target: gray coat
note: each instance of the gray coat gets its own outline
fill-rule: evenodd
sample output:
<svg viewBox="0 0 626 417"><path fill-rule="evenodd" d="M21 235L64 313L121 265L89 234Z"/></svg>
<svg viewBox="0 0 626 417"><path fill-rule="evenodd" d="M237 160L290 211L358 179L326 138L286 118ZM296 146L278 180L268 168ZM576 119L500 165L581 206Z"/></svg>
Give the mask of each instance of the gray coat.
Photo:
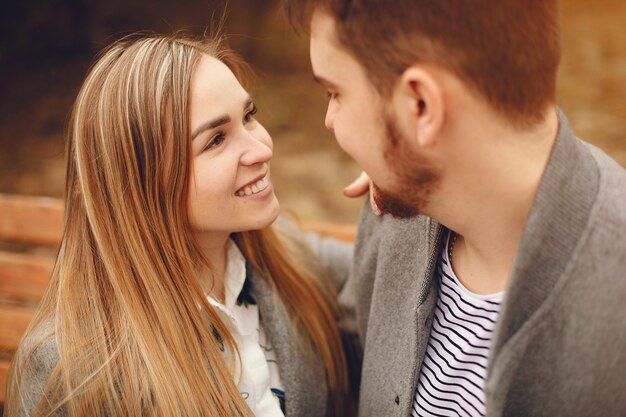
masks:
<svg viewBox="0 0 626 417"><path fill-rule="evenodd" d="M560 126L557 139L534 201L513 266L494 336L486 383L487 416L626 416L626 171L598 149L575 138L565 117L559 112ZM356 242L353 271L341 297L343 302L356 317L354 325L365 348L358 414L363 417L409 416L421 364L427 347L437 293L434 271L442 236L442 226L426 216L405 220L374 216L367 205L363 211Z"/></svg>
<svg viewBox="0 0 626 417"><path fill-rule="evenodd" d="M285 392L287 416L319 417L327 415L327 387L322 360L311 362L309 355L302 355L298 347L301 338L293 331L290 319L284 305L254 269L247 265L247 276L251 283L251 293L258 305L262 325L275 350L282 384ZM23 405L17 417L24 417L34 415L34 411L41 397L47 381L58 359L58 352L55 337L48 337L35 352L27 366L30 371L26 374L22 385ZM352 246L327 239L320 239L313 235L306 235L306 241L320 258L327 271L336 290L340 291L347 279L352 257ZM50 323L35 333L35 340L38 335L50 330ZM63 417L67 414L62 409L55 413L55 417ZM22 343L29 345L28 340Z"/></svg>

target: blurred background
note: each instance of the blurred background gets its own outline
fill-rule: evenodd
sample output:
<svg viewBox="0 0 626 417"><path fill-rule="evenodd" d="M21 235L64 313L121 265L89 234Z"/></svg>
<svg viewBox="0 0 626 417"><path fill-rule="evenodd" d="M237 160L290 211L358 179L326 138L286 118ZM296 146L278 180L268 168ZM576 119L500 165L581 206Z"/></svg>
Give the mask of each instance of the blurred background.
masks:
<svg viewBox="0 0 626 417"><path fill-rule="evenodd" d="M21 0L3 2L0 20L0 193L14 193L62 197L64 181L64 130L70 107L92 59L99 50L124 34L140 30L170 31L184 28L201 34L223 5L223 1L197 0L110 0L102 2L86 0ZM325 92L313 82L308 59L308 39L295 35L281 14L279 0L230 0L225 30L230 36L230 43L254 68L258 76L252 92L260 111L257 117L273 136L275 147L273 166L273 181L283 209L297 215L300 219L356 223L361 202L343 198L341 191L360 171L340 149L323 125L326 101ZM597 145L626 167L626 31L621 25L626 17L626 3L622 0L562 0L562 23L563 55L558 88L558 102L568 116L578 136Z"/></svg>

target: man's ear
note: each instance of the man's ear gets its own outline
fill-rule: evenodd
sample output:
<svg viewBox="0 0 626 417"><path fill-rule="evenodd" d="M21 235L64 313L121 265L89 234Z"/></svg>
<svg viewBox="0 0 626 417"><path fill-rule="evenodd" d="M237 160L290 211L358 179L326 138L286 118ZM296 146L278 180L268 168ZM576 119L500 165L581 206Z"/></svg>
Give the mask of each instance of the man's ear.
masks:
<svg viewBox="0 0 626 417"><path fill-rule="evenodd" d="M419 147L430 147L436 144L439 137L444 121L444 104L442 90L440 85L430 69L419 65L415 65L406 69L401 77L400 84L400 93L402 106L406 106L404 110L410 112L411 119L410 124L415 142Z"/></svg>

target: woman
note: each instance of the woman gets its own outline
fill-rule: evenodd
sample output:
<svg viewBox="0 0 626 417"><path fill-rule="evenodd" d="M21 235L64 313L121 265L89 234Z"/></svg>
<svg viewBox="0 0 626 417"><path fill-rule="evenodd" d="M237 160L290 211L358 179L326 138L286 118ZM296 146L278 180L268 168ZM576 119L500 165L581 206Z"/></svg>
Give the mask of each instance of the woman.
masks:
<svg viewBox="0 0 626 417"><path fill-rule="evenodd" d="M255 118L256 107L234 74L241 75L241 64L217 41L198 40L184 36L139 36L121 40L104 51L89 73L76 100L69 125L65 225L61 246L48 290L16 356L7 390L7 415L128 416L273 416L288 415L299 416L341 413L347 387L346 362L336 324L338 317L335 297L306 249L293 238L271 227L280 210L270 180L271 138ZM342 246L327 260L336 287L342 284L350 254Z"/></svg>

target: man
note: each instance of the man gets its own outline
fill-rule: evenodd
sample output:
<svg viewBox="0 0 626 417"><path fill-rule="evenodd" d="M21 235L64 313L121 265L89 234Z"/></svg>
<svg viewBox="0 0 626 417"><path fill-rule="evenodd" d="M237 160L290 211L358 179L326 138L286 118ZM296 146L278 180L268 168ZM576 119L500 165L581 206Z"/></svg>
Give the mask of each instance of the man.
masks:
<svg viewBox="0 0 626 417"><path fill-rule="evenodd" d="M359 414L368 417L421 415L556 416L626 416L626 226L626 171L601 151L575 138L564 115L555 106L555 85L560 53L557 0L444 1L408 0L287 0L286 8L292 22L310 31L312 67L316 80L328 90L329 103L325 122L343 149L354 158L371 178L375 210L392 215L378 216L366 205L359 226L352 275L341 297L356 318L355 325L364 348Z"/></svg>

